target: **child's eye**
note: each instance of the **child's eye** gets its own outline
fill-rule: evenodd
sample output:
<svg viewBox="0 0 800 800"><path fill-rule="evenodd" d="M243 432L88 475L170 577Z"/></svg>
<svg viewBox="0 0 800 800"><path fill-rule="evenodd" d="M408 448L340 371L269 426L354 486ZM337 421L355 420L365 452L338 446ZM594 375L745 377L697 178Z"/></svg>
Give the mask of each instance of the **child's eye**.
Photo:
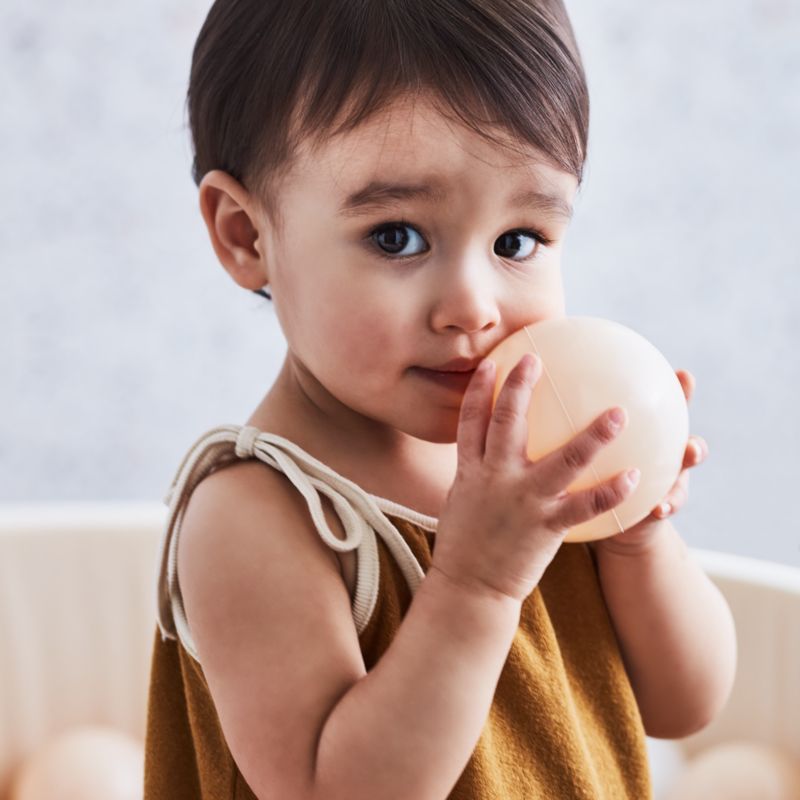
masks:
<svg viewBox="0 0 800 800"><path fill-rule="evenodd" d="M495 252L502 257L511 257L504 254L503 250L514 250L520 246L523 251L522 257L511 260L526 261L530 260L538 254L539 246L551 244L551 241L537 232L523 229L510 231L501 235L497 240L495 244ZM531 240L530 243L525 243L524 239Z"/></svg>
<svg viewBox="0 0 800 800"><path fill-rule="evenodd" d="M400 254L400 258L420 254L418 253L403 253L402 251L408 246L409 240L417 239L421 242L422 238L413 226L404 222L385 223L375 229L370 235L380 249L378 254L389 259ZM411 231L413 235L410 238L406 231Z"/></svg>
<svg viewBox="0 0 800 800"><path fill-rule="evenodd" d="M413 248L415 238L419 244L425 241L413 225L403 221L381 224L371 232L368 238L376 243L379 256L393 260L400 260L417 255L425 251L402 252L411 244ZM553 241L535 231L524 229L516 229L500 235L495 244L495 252L502 257L517 261L530 261L538 254L539 245L549 246ZM514 257L510 251L522 250L522 257ZM526 244L525 239L533 241Z"/></svg>

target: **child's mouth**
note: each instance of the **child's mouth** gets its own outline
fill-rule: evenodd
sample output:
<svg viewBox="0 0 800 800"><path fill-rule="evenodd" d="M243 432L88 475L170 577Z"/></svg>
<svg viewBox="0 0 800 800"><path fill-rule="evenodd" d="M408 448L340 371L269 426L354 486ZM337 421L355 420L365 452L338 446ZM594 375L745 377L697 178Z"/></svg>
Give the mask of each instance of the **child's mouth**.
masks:
<svg viewBox="0 0 800 800"><path fill-rule="evenodd" d="M453 391L457 391L461 393L465 392L475 370L470 370L461 372L432 370L414 366L413 371L417 372L420 376L431 382Z"/></svg>

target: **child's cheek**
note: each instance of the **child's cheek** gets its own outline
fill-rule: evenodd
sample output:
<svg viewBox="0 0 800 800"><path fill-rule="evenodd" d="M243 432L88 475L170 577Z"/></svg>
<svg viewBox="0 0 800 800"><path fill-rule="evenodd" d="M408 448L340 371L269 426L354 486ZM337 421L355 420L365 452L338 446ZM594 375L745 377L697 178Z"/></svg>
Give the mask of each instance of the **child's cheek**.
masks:
<svg viewBox="0 0 800 800"><path fill-rule="evenodd" d="M391 369L404 352L399 350L401 342L397 332L393 332L385 316L368 307L353 310L348 320L342 320L342 344L346 345L347 351L344 355L351 360L354 367L376 375Z"/></svg>

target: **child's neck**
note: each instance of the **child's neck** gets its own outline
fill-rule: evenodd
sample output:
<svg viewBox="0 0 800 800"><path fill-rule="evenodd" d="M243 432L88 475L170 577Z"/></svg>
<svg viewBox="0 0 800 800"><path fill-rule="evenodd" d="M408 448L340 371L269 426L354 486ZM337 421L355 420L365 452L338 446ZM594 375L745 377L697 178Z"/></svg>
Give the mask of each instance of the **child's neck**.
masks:
<svg viewBox="0 0 800 800"><path fill-rule="evenodd" d="M328 408L302 386L287 359L276 381L246 422L262 430L283 436L335 471L357 484L369 493L392 500L429 516L438 517L455 475L457 459L456 444L429 442L376 423L365 417L342 407Z"/></svg>

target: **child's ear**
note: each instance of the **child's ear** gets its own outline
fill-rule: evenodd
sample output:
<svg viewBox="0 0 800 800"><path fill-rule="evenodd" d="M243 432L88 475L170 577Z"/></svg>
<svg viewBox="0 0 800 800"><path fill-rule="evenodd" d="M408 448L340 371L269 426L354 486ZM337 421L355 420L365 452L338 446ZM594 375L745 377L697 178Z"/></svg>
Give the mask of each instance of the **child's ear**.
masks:
<svg viewBox="0 0 800 800"><path fill-rule="evenodd" d="M259 218L256 212L256 205L245 188L229 174L220 170L212 170L203 177L199 187L199 205L215 252L222 265L238 285L251 290L260 289L268 283L269 277L264 248L259 240Z"/></svg>

